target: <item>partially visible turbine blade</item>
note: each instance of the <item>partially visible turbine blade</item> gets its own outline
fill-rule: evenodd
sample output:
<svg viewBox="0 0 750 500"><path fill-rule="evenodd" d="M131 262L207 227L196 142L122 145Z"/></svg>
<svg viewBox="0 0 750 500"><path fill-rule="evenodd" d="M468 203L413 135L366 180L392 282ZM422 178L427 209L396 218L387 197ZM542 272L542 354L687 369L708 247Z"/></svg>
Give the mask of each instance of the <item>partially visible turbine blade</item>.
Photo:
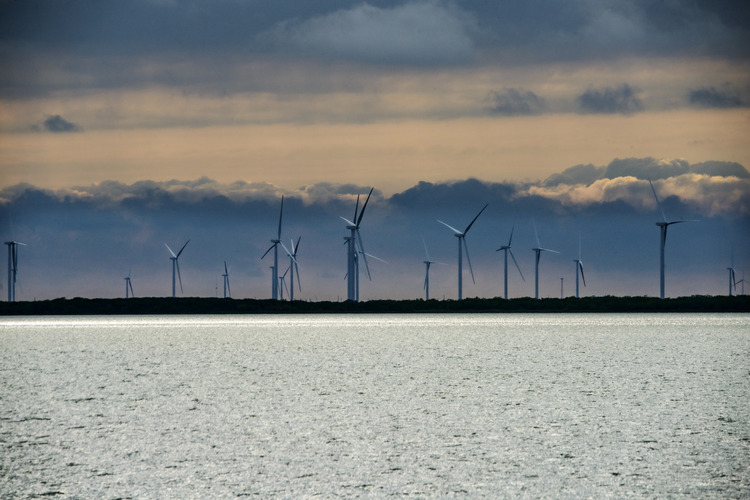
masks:
<svg viewBox="0 0 750 500"><path fill-rule="evenodd" d="M226 274L228 275L228 270L226 261L224 261L225 273Z"/></svg>
<svg viewBox="0 0 750 500"><path fill-rule="evenodd" d="M275 246L276 248L276 242L269 247L269 248L263 255L261 258L261 261Z"/></svg>
<svg viewBox="0 0 750 500"><path fill-rule="evenodd" d="M460 231L444 222L438 219L436 221L444 225L459 235L463 235L462 234Z"/></svg>
<svg viewBox="0 0 750 500"><path fill-rule="evenodd" d="M359 210L359 204L360 196L361 195L357 194L357 199L356 201L354 215L352 220L356 222L358 214ZM356 225L355 223L351 223L351 225Z"/></svg>
<svg viewBox="0 0 750 500"><path fill-rule="evenodd" d="M428 261L430 261L429 253L428 252L424 238L422 238L422 240L425 252L427 262Z"/></svg>
<svg viewBox="0 0 750 500"><path fill-rule="evenodd" d="M179 257L180 255L183 251L187 245L190 241L190 239L189 238L177 254L176 257Z"/></svg>
<svg viewBox="0 0 750 500"><path fill-rule="evenodd" d="M363 259L365 263L366 271L369 279L371 280L371 276L368 263L367 260L367 254L363 246L363 243L360 231L357 228L356 233L357 241L358 241L363 257Z"/></svg>
<svg viewBox="0 0 750 500"><path fill-rule="evenodd" d="M510 248L514 231L515 224L515 220L514 220L511 231L509 239L507 246Z"/></svg>
<svg viewBox="0 0 750 500"><path fill-rule="evenodd" d="M134 297L134 291L132 285L132 283L129 279L128 283L130 290L132 296Z"/></svg>
<svg viewBox="0 0 750 500"><path fill-rule="evenodd" d="M652 183L651 179L648 179L655 199L659 210L661 213L664 222L667 222L667 219L658 199L655 189Z"/></svg>
<svg viewBox="0 0 750 500"><path fill-rule="evenodd" d="M372 254L368 253L364 254L381 262L388 264L388 262L383 259L380 258Z"/></svg>
<svg viewBox="0 0 750 500"><path fill-rule="evenodd" d="M579 259L578 263L578 267L579 266L583 282L584 286L586 286L586 282L585 278L583 265L581 261Z"/></svg>
<svg viewBox="0 0 750 500"><path fill-rule="evenodd" d="M231 297L231 289L229 279L227 275L226 282L228 295Z"/></svg>
<svg viewBox="0 0 750 500"><path fill-rule="evenodd" d="M367 205L369 201L371 195L374 189L374 187L372 187L362 207L362 210L360 211L358 219L356 220L357 224L358 228L360 224L362 219Z"/></svg>
<svg viewBox="0 0 750 500"><path fill-rule="evenodd" d="M179 261L177 260L175 260L176 268L180 286L181 293L185 293L183 291L183 286L181 280L181 276L180 272Z"/></svg>
<svg viewBox="0 0 750 500"><path fill-rule="evenodd" d="M555 250L543 248L540 248L541 252L542 251L550 252L558 254L561 252Z"/></svg>
<svg viewBox="0 0 750 500"><path fill-rule="evenodd" d="M299 274L298 266L296 262L295 263L295 271L297 278L297 282L299 291L301 292L301 282Z"/></svg>
<svg viewBox="0 0 750 500"><path fill-rule="evenodd" d="M469 224L463 232L464 236L467 233L477 219L486 208L487 208L488 204L486 204L479 212Z"/></svg>
<svg viewBox="0 0 750 500"><path fill-rule="evenodd" d="M281 242L279 242L286 254L295 262L296 262L296 260L292 252L280 241Z"/></svg>
<svg viewBox="0 0 750 500"><path fill-rule="evenodd" d="M345 221L348 225L353 226L355 226L355 223L341 216L340 217L341 219Z"/></svg>
<svg viewBox="0 0 750 500"><path fill-rule="evenodd" d="M523 281L525 281L525 279L521 271L520 267L517 262L511 249L508 246L508 250L521 276Z"/></svg>
<svg viewBox="0 0 750 500"><path fill-rule="evenodd" d="M171 255L175 258L177 257L170 247L165 243L164 243L166 248L167 248Z"/></svg>
<svg viewBox="0 0 750 500"><path fill-rule="evenodd" d="M282 194L281 200L281 204L279 220L277 236L277 239L280 239L281 235L282 221L283 213L283 209L284 197Z"/></svg>
<svg viewBox="0 0 750 500"><path fill-rule="evenodd" d="M471 264L468 248L465 238L462 237L461 239L463 242L465 250L467 261L469 265L470 271L472 278L472 282L475 283L475 281Z"/></svg>
<svg viewBox="0 0 750 500"><path fill-rule="evenodd" d="M541 247L537 229L534 218L532 218L533 227L534 227L535 236L537 244L537 248L539 248Z"/></svg>

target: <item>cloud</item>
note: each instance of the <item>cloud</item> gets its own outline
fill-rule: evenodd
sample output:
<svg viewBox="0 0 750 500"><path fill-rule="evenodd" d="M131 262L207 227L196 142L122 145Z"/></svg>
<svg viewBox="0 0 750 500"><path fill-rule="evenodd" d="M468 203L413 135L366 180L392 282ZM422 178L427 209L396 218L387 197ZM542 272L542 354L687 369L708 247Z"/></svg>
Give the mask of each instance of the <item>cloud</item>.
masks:
<svg viewBox="0 0 750 500"><path fill-rule="evenodd" d="M749 104L743 100L738 93L729 88L719 89L712 87L701 87L701 88L690 90L688 94L688 100L690 104L697 107L710 108L736 108L745 107Z"/></svg>
<svg viewBox="0 0 750 500"><path fill-rule="evenodd" d="M609 87L602 89L589 89L582 94L577 98L581 112L585 113L626 114L631 114L643 110L643 105L637 94L640 92L635 88L627 84L623 84L618 87Z"/></svg>
<svg viewBox="0 0 750 500"><path fill-rule="evenodd" d="M82 129L76 124L65 119L59 115L52 115L45 119L41 124L33 125L31 130L40 131L45 131L55 133L77 132Z"/></svg>
<svg viewBox="0 0 750 500"><path fill-rule="evenodd" d="M545 100L533 92L529 91L524 91L513 88L507 88L502 91L496 91L491 93L489 97L492 103L489 109L490 113L505 116L534 115L542 113L545 108Z"/></svg>
<svg viewBox="0 0 750 500"><path fill-rule="evenodd" d="M302 20L286 21L279 24L271 31L262 35L261 39L280 49L317 57L383 64L408 64L423 65L467 63L474 58L474 43L471 36L473 21L471 16L446 3L434 1L416 1L389 8L381 8L365 3L352 8Z"/></svg>

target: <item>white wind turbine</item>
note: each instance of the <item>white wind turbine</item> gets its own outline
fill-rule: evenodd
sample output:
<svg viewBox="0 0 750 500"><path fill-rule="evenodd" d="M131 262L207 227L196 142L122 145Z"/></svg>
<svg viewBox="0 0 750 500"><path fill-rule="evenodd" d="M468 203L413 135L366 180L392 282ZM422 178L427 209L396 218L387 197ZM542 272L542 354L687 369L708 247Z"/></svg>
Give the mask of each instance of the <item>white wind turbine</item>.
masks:
<svg viewBox="0 0 750 500"><path fill-rule="evenodd" d="M474 277L469 255L468 248L466 244L465 237L469 230L480 215L487 208L488 204L486 204L468 225L463 232L449 225L442 221L438 220L438 222L444 225L453 231L458 240L458 300L462 300L462 251L465 247L467 261L469 265L473 283L475 283Z"/></svg>
<svg viewBox="0 0 750 500"><path fill-rule="evenodd" d="M281 242L281 233L284 198L282 194L277 236L276 239L271 239L272 245L261 257L262 260L271 250L274 250L274 263L272 267L272 300L278 300L278 245L281 244L283 248L284 246Z"/></svg>
<svg viewBox="0 0 750 500"><path fill-rule="evenodd" d="M17 280L18 247L19 246L26 246L26 244L12 240L12 241L3 242L8 246L8 302L15 302L16 298L15 287Z"/></svg>
<svg viewBox="0 0 750 500"><path fill-rule="evenodd" d="M665 298L665 246L667 235L667 229L669 225L687 222L696 222L694 221L682 220L668 221L661 206L653 185L650 179L648 180L658 207L664 221L655 223L660 229L660 298Z"/></svg>
<svg viewBox="0 0 750 500"><path fill-rule="evenodd" d="M347 245L347 300L358 301L358 252L362 253L368 278L371 279L367 258L363 245L360 230L359 232L361 222L367 205L374 188L371 189L362 207L361 211L359 211L359 205L360 195L357 196L353 221L341 217L347 224L346 228L350 230L350 235L344 238Z"/></svg>
<svg viewBox="0 0 750 500"><path fill-rule="evenodd" d="M535 252L535 299L539 299L539 264L541 252L545 251L559 254L559 252L551 249L541 248L541 247L535 221L533 221L535 235L537 243L537 247L531 249Z"/></svg>
<svg viewBox="0 0 750 500"><path fill-rule="evenodd" d="M727 269L729 272L729 296L731 297L733 294L733 286L736 292L736 276L734 267L733 262L733 250L732 248L731 259L731 265Z"/></svg>
<svg viewBox="0 0 750 500"><path fill-rule="evenodd" d="M279 278L280 285L280 300L284 301L284 289L286 288L288 292L290 288L286 287L285 278L287 274L292 268L290 265L285 271ZM293 277L293 272L292 275Z"/></svg>
<svg viewBox="0 0 750 500"><path fill-rule="evenodd" d="M131 277L131 271L133 270L129 270L128 276L124 278L125 282L125 288L126 294L125 298L129 298L134 297L133 286L132 288Z"/></svg>
<svg viewBox="0 0 750 500"><path fill-rule="evenodd" d="M223 283L224 287L223 292L223 297L226 298L228 297L231 298L231 290L229 280L229 269L227 265L226 261L224 261L224 265L225 271L223 275L222 273L223 279Z"/></svg>
<svg viewBox="0 0 750 500"><path fill-rule="evenodd" d="M176 275L179 280L181 293L184 291L182 285L178 259L190 240L188 239L181 249L175 254L169 246L165 243L166 248L167 248L171 255L170 259L172 262L172 297L176 297Z"/></svg>
<svg viewBox="0 0 750 500"><path fill-rule="evenodd" d="M301 287L298 268L297 255L301 239L301 235L295 244L293 238L291 241L291 251L281 244L290 259L290 268L292 272L290 276L290 285L289 289L290 295L290 301L294 301L294 277L296 272L297 278L298 287L301 293ZM283 289L282 294L283 296Z"/></svg>
<svg viewBox="0 0 750 500"><path fill-rule="evenodd" d="M502 246L495 251L504 251L504 297L507 301L508 297L508 254L509 252L516 266L523 281L526 281L517 262L512 252L511 246L515 223L514 221L511 231L509 239L508 244Z"/></svg>
<svg viewBox="0 0 750 500"><path fill-rule="evenodd" d="M584 287L586 286L585 277L583 269L583 264L581 258L581 236L579 232L579 246L578 259L573 259L576 264L576 298L580 298L579 291L579 272L580 270L580 275L582 279Z"/></svg>

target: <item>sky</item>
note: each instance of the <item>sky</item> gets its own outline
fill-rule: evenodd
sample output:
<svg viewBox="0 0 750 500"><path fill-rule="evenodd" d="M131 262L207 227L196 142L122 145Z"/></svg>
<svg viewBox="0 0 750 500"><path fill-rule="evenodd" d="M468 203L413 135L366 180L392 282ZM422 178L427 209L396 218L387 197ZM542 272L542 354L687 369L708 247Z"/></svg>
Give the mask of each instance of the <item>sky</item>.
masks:
<svg viewBox="0 0 750 500"><path fill-rule="evenodd" d="M345 222L353 213L357 195L376 188L361 229L367 251L389 263L370 259L372 280L361 281L362 299L423 297L425 244L433 261L430 286L435 298L456 298L456 240L437 218L459 228L490 203L467 237L476 284L465 266L464 296L494 297L502 293L502 247L514 227L513 248L524 276L510 274L510 296L533 296L535 225L542 246L561 251L541 256L541 296L564 296L573 294L579 242L587 280L584 295L658 295L659 210L648 182L652 180L666 218L699 221L670 226L667 244L667 296L728 293L728 265L750 277L750 7L746 2L722 0L604 1L396 1L126 0L121 2L33 0L0 2L0 236L28 244L19 250L18 300L124 296L124 277L130 272L136 296L162 296L171 294L171 266L164 242L174 248L191 239L180 261L185 296L221 295L223 261L227 260L234 297L270 297L270 258L260 259L275 235L281 196L285 197L283 240L302 237L299 259L302 290L295 295L308 300L337 300L346 295Z"/></svg>

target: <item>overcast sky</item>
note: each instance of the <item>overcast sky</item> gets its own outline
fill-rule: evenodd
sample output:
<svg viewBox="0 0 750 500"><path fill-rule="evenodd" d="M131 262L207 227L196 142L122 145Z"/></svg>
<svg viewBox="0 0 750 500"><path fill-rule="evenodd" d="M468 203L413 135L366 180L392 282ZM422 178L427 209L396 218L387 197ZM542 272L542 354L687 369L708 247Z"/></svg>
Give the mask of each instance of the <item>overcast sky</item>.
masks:
<svg viewBox="0 0 750 500"><path fill-rule="evenodd" d="M455 298L455 240L435 217L459 228L490 202L468 238L477 284L465 276L464 296L497 296L501 247L515 220L514 249L527 281L514 276L512 295L533 295L533 217L542 243L564 253L542 256L545 295L558 296L560 276L571 294L579 231L590 294L658 295L658 212L647 179L653 179L668 217L702 220L669 227L667 294L725 293L732 250L738 273L750 270L749 245L750 7L742 1L435 1L137 0L117 1L0 0L0 234L28 243L19 253L19 299L123 295L123 278L132 267L134 289L142 295L168 295L170 268L164 241L174 247L191 238L181 262L187 295L214 295L224 259L231 261L234 296L270 296L270 264L259 259L273 235L281 194L287 195L288 238L301 236L302 298L334 299L345 294L342 216L350 217L357 194L375 186L377 192L363 224L368 251L390 262L373 264L373 281L361 284L363 298L416 297L422 293L424 237L433 258L449 265L432 267L435 296Z"/></svg>

